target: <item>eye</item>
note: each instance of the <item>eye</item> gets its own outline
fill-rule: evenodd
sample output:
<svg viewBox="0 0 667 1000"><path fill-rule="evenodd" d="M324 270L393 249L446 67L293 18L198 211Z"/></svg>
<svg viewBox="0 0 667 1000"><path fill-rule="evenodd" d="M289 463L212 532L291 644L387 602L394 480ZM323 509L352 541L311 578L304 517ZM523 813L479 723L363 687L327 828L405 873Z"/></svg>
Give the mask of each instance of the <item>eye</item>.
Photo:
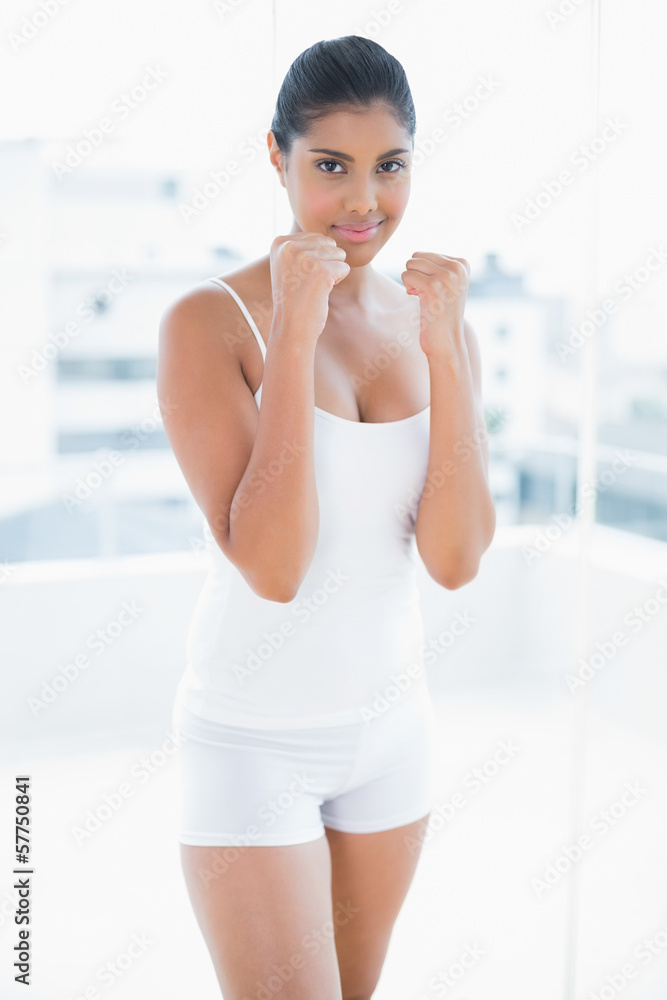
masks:
<svg viewBox="0 0 667 1000"><path fill-rule="evenodd" d="M387 173L399 173L400 169L405 167L406 165L404 161L398 159L389 160L384 162L381 166L385 166L387 164L396 164L399 169L390 171L381 171Z"/></svg>
<svg viewBox="0 0 667 1000"><path fill-rule="evenodd" d="M342 166L339 161L335 160L320 160L322 161L317 161L316 166L317 167L324 164L332 164ZM325 170L324 172L333 173L334 171Z"/></svg>
<svg viewBox="0 0 667 1000"><path fill-rule="evenodd" d="M393 164L397 165L398 169L389 171L382 170L383 173L398 173L401 169L406 167L406 163L399 159L392 159L383 162L380 166L383 167L388 164ZM337 160L330 159L328 160L321 160L316 162L315 166L318 168L323 165L333 164L336 166L344 166ZM322 171L330 174L339 173L338 171L328 170Z"/></svg>

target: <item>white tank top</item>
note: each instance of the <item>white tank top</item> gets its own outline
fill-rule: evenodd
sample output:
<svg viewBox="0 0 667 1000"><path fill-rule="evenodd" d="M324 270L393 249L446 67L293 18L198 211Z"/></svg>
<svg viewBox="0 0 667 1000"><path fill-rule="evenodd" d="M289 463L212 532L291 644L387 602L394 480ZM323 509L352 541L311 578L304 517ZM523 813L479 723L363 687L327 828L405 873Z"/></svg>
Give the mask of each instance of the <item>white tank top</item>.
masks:
<svg viewBox="0 0 667 1000"><path fill-rule="evenodd" d="M416 696L429 697L423 658L424 632L416 573L419 558L414 533L416 510L427 476L430 406L400 421L360 422L343 418L314 406L314 465L319 508L319 535L312 562L292 602L276 602L258 596L215 542L204 517L208 572L197 601L187 637L185 670L177 689L174 713L183 706L200 717L225 724L269 728L305 728L369 721L398 702ZM266 348L257 326L237 293L221 279L211 278L233 296L250 325L265 360ZM254 395L259 407L262 384Z"/></svg>

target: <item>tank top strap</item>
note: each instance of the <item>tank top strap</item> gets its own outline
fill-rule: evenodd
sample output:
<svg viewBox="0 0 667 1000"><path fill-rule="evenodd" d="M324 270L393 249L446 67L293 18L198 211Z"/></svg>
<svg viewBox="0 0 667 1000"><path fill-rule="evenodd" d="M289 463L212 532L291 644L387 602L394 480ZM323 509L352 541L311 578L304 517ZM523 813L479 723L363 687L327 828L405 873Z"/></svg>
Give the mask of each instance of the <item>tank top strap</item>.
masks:
<svg viewBox="0 0 667 1000"><path fill-rule="evenodd" d="M222 279L213 277L206 280L211 281L223 287L233 296L244 315L253 332L261 350L263 359L266 357L266 346L262 337L248 309L236 291L232 288Z"/></svg>

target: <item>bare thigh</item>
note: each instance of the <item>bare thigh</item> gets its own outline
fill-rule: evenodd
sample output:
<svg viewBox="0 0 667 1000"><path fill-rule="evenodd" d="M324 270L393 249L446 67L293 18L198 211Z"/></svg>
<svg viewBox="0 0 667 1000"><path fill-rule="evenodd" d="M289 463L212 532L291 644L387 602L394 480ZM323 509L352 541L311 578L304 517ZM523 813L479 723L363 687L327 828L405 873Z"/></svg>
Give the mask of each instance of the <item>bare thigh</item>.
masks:
<svg viewBox="0 0 667 1000"><path fill-rule="evenodd" d="M350 920L336 924L335 941L344 1000L369 1000L378 984L395 923L416 871L430 814L404 826L377 833L350 834L325 827L332 860L332 892L335 898L345 898L352 915Z"/></svg>
<svg viewBox="0 0 667 1000"><path fill-rule="evenodd" d="M327 838L323 836L307 843L281 846L214 847L180 844L181 860L187 888L196 917L212 959L224 1000L253 1000L257 997L281 992L292 1000L341 1000L342 996L334 938L336 901L331 892L331 859Z"/></svg>

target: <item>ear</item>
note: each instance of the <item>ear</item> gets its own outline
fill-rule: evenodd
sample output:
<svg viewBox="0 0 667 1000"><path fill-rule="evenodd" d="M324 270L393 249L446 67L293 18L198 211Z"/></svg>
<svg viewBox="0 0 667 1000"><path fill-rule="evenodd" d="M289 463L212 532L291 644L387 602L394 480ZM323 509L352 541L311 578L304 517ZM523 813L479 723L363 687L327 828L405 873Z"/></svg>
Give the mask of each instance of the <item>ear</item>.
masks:
<svg viewBox="0 0 667 1000"><path fill-rule="evenodd" d="M277 171L281 185L285 188L284 172L285 168L283 155L279 148L274 136L273 132L269 130L267 137L267 144L269 151L269 158L271 163Z"/></svg>

